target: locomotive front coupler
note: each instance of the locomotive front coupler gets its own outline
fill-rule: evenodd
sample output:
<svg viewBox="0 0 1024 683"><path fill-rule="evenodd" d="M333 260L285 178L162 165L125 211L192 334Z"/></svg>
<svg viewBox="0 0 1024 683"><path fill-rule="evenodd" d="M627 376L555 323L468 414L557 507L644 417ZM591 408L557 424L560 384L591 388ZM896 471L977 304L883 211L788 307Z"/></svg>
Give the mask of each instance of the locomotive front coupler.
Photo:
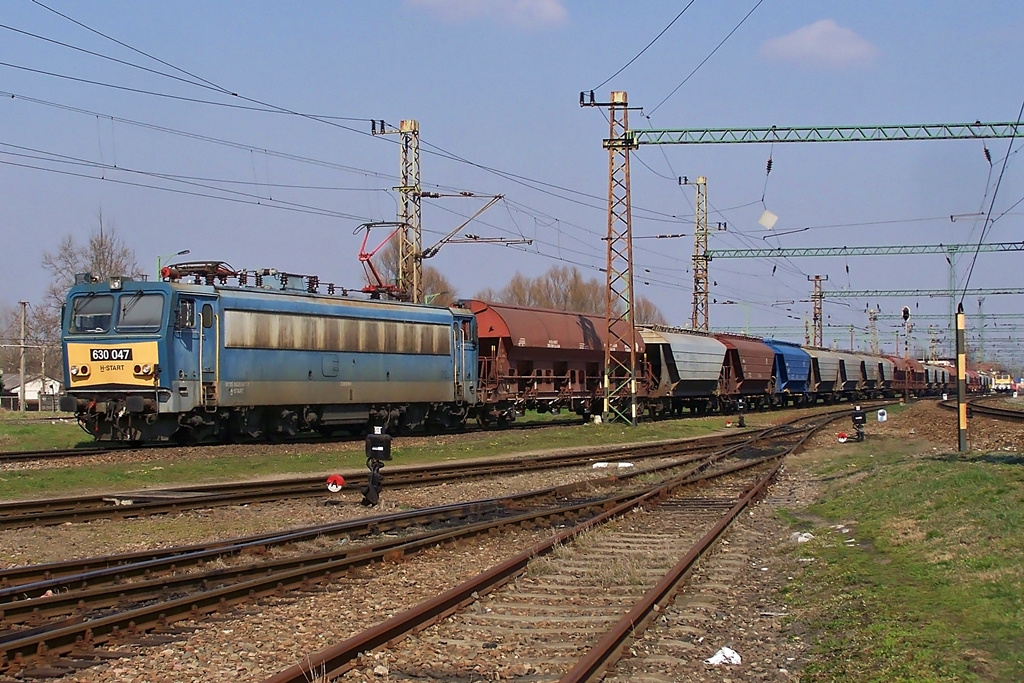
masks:
<svg viewBox="0 0 1024 683"><path fill-rule="evenodd" d="M366 436L365 449L367 460L367 466L370 472L367 483L361 490L363 496L362 505L367 506L375 506L379 501L379 496L383 483L381 472L385 460L391 460L391 443L392 437L384 432L383 427L374 425L373 432Z"/></svg>

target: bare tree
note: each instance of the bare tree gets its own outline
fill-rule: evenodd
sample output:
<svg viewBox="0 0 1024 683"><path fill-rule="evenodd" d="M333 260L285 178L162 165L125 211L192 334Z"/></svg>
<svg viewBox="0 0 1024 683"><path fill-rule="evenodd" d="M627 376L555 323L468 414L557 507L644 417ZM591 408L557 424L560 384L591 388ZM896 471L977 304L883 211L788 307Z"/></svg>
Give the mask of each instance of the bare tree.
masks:
<svg viewBox="0 0 1024 683"><path fill-rule="evenodd" d="M637 324L642 325L666 325L667 321L662 313L652 301L641 296L636 298L635 307L635 319Z"/></svg>
<svg viewBox="0 0 1024 683"><path fill-rule="evenodd" d="M51 341L59 339L60 315L68 290L74 283L75 275L79 273L90 273L101 279L116 275L140 278L144 274L137 262L134 250L129 247L114 224L105 224L101 209L97 215L98 225L89 236L86 245L79 245L72 235L64 236L54 252L44 251L41 265L52 275L42 303L36 308L40 336Z"/></svg>
<svg viewBox="0 0 1024 683"><path fill-rule="evenodd" d="M505 287L498 292L488 289L477 294L477 298L520 306L589 313L603 315L606 307L606 291L604 283L595 278L585 279L576 267L555 265L542 275L532 279L517 272ZM664 317L656 306L645 297L638 297L635 306L635 317L638 324L664 324Z"/></svg>
<svg viewBox="0 0 1024 683"><path fill-rule="evenodd" d="M425 303L445 307L450 306L457 298L456 290L447 278L436 268L425 265L422 270L423 284L423 289L425 296ZM395 282L397 278L398 266L398 254L397 243L392 239L375 257L381 277L386 281Z"/></svg>

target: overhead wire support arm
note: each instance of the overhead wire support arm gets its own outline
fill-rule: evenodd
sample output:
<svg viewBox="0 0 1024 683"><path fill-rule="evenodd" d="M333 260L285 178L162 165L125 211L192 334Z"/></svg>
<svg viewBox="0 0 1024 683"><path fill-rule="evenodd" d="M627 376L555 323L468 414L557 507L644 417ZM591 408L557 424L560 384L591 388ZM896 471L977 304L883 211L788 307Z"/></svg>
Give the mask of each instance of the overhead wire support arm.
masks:
<svg viewBox="0 0 1024 683"><path fill-rule="evenodd" d="M446 244L455 242L455 235L479 216L499 201L503 199L504 195L493 195L487 203L462 223L452 230L434 245L423 250L419 255L419 260L431 258L437 254L441 247ZM475 196L463 193L459 195L443 195L446 196ZM478 239L470 241L480 241Z"/></svg>
<svg viewBox="0 0 1024 683"><path fill-rule="evenodd" d="M870 126L780 127L752 128L651 129L628 131L626 138L635 146L646 144L742 144L746 143L821 142L940 140L991 138L1012 138L1024 134L1024 125L1013 122L984 123L978 121L971 123L921 124Z"/></svg>

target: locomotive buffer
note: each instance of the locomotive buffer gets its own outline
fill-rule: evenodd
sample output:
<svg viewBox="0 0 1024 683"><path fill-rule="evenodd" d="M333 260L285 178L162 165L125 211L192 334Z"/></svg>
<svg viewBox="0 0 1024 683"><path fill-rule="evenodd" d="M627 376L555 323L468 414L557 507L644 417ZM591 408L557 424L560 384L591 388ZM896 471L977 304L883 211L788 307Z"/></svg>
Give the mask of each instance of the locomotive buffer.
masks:
<svg viewBox="0 0 1024 683"><path fill-rule="evenodd" d="M375 506L379 501L379 494L382 488L383 481L381 471L385 460L391 461L391 446L392 436L383 432L382 426L373 426L373 432L367 435L365 445L366 462L370 472L367 485L361 488L363 496L362 504L366 506Z"/></svg>

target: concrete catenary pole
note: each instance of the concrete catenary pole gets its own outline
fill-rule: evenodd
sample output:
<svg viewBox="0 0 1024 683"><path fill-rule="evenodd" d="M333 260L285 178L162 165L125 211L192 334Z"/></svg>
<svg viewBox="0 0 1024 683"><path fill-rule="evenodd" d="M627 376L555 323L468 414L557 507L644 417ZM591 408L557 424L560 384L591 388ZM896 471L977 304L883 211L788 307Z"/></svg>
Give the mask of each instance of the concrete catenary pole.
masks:
<svg viewBox="0 0 1024 683"><path fill-rule="evenodd" d="M966 351L965 316L962 301L958 306L956 317L957 390L958 412L958 451L963 453L968 451L967 429L968 425L967 415L966 358Z"/></svg>

